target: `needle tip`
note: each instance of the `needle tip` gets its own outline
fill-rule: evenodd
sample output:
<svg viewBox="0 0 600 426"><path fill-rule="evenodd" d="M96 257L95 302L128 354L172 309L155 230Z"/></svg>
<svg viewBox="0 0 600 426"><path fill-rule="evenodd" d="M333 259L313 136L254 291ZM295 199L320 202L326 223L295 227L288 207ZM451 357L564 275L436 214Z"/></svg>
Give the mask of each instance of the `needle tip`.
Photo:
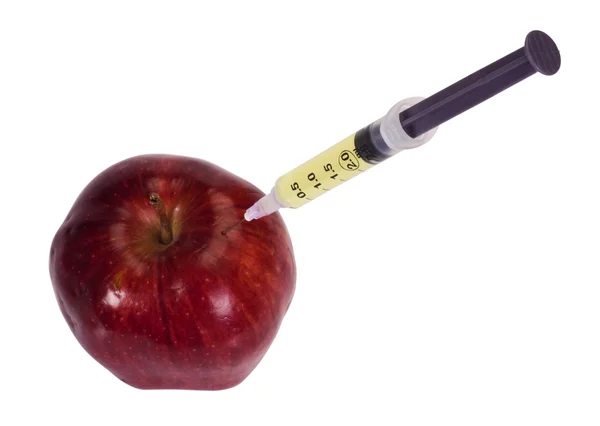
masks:
<svg viewBox="0 0 600 426"><path fill-rule="evenodd" d="M245 219L243 217L242 219L225 229L220 232L222 233L220 234L225 235L235 227L241 224Z"/></svg>

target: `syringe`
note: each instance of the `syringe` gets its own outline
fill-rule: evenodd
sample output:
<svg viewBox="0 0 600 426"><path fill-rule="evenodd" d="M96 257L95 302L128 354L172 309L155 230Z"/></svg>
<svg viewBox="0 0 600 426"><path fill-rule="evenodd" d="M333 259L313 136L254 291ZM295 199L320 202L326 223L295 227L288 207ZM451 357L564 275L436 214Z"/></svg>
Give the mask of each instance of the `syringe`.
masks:
<svg viewBox="0 0 600 426"><path fill-rule="evenodd" d="M381 162L404 150L421 146L433 137L439 125L521 81L537 72L546 75L553 75L560 69L561 59L557 46L548 35L540 31L532 31L527 35L524 46L428 98L408 98L394 105L385 116L352 134L340 142L277 179L274 188L245 212L244 219L248 221L260 218L273 213L281 208L298 208Z"/></svg>

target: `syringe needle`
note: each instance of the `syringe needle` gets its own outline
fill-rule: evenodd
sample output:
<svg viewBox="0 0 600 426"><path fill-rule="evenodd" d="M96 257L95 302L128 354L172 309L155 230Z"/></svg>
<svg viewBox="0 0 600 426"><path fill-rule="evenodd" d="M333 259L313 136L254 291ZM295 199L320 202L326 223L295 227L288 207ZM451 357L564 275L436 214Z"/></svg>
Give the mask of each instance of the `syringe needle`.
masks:
<svg viewBox="0 0 600 426"><path fill-rule="evenodd" d="M242 219L230 226L222 231L221 232L222 235L225 235L231 230L235 227L241 224L245 219L243 217Z"/></svg>

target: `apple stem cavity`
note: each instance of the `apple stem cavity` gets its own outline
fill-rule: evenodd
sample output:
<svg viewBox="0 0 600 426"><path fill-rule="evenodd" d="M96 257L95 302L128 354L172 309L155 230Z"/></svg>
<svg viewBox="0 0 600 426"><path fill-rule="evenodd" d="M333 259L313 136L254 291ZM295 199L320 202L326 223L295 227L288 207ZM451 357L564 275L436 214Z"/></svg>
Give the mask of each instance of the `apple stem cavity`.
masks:
<svg viewBox="0 0 600 426"><path fill-rule="evenodd" d="M160 222L160 230L159 239L160 243L164 245L168 245L172 243L173 239L173 234L166 211L164 203L161 197L156 193L150 193L149 198L150 203L154 206L159 216Z"/></svg>

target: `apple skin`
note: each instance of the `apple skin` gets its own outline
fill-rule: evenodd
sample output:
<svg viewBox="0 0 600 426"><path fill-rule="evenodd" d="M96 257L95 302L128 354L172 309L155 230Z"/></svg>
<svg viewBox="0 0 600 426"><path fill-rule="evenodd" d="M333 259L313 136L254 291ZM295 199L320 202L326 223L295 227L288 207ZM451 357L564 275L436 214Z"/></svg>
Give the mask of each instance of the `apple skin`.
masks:
<svg viewBox="0 0 600 426"><path fill-rule="evenodd" d="M211 163L193 158L168 155L144 155L125 160L107 169L90 182L79 196L53 239L50 254L50 276L60 310L79 343L97 361L125 383L140 389L222 390L238 385L254 370L272 343L292 300L295 288L296 268L291 241L281 216L276 213L262 219L238 224L224 235L222 231L240 220L246 209L265 194L246 181ZM172 243L161 242L162 223L158 207L148 199L153 192L162 198L164 216L172 234Z"/></svg>

